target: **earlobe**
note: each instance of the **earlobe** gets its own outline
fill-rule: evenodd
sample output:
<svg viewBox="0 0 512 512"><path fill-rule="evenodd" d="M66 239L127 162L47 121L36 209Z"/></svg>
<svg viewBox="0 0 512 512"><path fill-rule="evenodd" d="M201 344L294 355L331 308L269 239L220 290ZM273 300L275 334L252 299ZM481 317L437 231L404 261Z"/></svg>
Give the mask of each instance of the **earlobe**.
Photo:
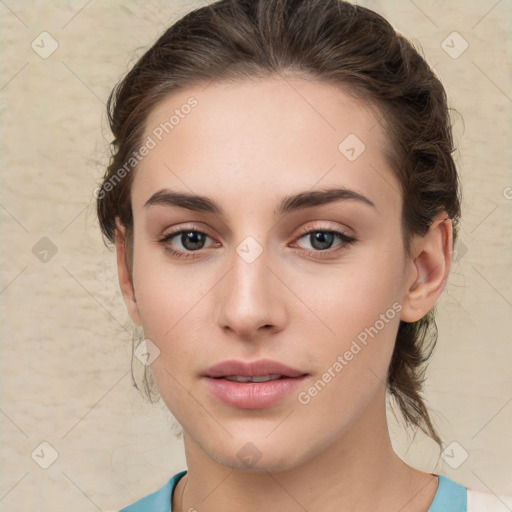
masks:
<svg viewBox="0 0 512 512"><path fill-rule="evenodd" d="M436 217L432 223L427 233L423 238L418 236L413 240L412 251L412 259L409 263L409 272L401 316L401 320L407 322L414 322L420 320L434 307L446 284L450 269L453 250L453 227L451 219L445 213Z"/></svg>
<svg viewBox="0 0 512 512"><path fill-rule="evenodd" d="M118 276L119 284L127 310L132 321L137 325L142 325L141 322L134 290L133 282L131 273L126 261L126 247L125 228L121 223L118 217L116 218L115 242Z"/></svg>

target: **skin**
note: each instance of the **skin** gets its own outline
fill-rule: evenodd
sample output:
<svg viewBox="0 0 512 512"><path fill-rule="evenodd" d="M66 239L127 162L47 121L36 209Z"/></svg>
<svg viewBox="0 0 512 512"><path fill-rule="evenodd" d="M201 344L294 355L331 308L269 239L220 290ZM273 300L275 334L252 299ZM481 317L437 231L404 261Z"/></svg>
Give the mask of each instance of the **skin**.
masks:
<svg viewBox="0 0 512 512"><path fill-rule="evenodd" d="M404 254L400 219L402 204L399 184L383 156L388 143L377 113L341 90L327 84L299 78L276 78L193 87L170 97L149 114L145 137L193 95L199 105L140 162L133 181L134 242L132 272L125 262L124 227L118 222L116 241L120 287L130 316L161 352L150 368L163 400L183 428L188 470L173 496L173 511L344 511L427 511L437 489L437 477L409 467L393 452L386 423L385 382L400 319L411 323L423 317L435 304L442 291L451 265L452 225L446 214L435 218L426 237L413 239L411 258ZM227 359L257 360L264 357L277 360L309 374L300 391L307 390L351 345L359 333L374 324L396 302L402 310L306 405L299 403L296 392L269 408L255 410L239 409L225 405L212 396L200 376L211 365ZM274 214L283 198L297 193L345 187L367 197L375 207L353 200L341 200L283 214ZM170 205L143 206L153 194L163 189L207 197L220 206L224 213L199 212ZM205 247L180 259L166 251L159 239L181 227L209 235ZM345 245L336 237L332 249L315 251L307 231L336 231L357 238L353 244ZM349 161L337 148L349 134L356 134L367 148L355 161ZM262 254L249 264L235 250L248 235L260 243ZM250 441L262 456L250 469L236 455ZM179 236L166 244L184 252Z"/></svg>

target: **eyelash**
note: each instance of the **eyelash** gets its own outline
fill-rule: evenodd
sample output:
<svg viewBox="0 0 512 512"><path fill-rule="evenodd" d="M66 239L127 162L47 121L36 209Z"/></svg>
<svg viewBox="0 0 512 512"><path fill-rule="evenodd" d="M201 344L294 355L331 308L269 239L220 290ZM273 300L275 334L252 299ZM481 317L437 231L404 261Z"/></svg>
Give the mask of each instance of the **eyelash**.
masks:
<svg viewBox="0 0 512 512"><path fill-rule="evenodd" d="M183 252L185 251L179 251L174 249L169 245L169 241L176 237L176 236L181 235L184 233L194 233L201 234L207 237L211 238L208 234L203 231L198 230L193 228L188 229L185 227L170 233L161 238L159 242L163 247L165 251L169 253L170 255L179 259L194 259L200 257L200 254L196 254L202 250Z"/></svg>
<svg viewBox="0 0 512 512"><path fill-rule="evenodd" d="M295 240L298 240L314 233L327 233L335 235L339 239L341 243L333 248L322 250L311 250L298 248L298 251L304 252L309 256L317 258L327 255L331 256L332 254L346 249L357 242L357 239L339 230L327 228L328 229L319 228L302 231ZM190 251L186 252L174 249L169 245L169 241L179 235L186 233L194 233L203 235L210 238L208 234L199 230L191 228L182 228L162 237L159 242L170 255L179 259L194 259L200 257L201 249L194 251Z"/></svg>
<svg viewBox="0 0 512 512"><path fill-rule="evenodd" d="M298 237L296 237L295 242L309 235L316 233L327 233L332 234L339 239L340 243L336 247L323 250L314 250L297 248L297 251L301 251L307 254L308 256L316 258L329 257L334 255L349 248L349 247L357 242L356 238L348 235L341 230L329 228L318 228L301 230Z"/></svg>

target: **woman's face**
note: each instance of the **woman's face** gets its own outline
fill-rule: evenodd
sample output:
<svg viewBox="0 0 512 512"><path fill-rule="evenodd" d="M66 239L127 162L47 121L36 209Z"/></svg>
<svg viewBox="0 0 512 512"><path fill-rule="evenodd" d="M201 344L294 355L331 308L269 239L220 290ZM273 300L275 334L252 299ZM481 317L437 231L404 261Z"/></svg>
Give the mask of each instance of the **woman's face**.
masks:
<svg viewBox="0 0 512 512"><path fill-rule="evenodd" d="M147 149L137 168L132 190L134 225L133 282L136 303L129 306L133 320L143 326L145 335L160 351L150 368L161 396L183 428L187 439L211 459L233 468L260 470L292 468L338 441L366 428L383 428L386 378L404 300L413 279L402 248L400 187L383 156L387 141L377 115L352 97L329 85L297 78L285 80L278 78L192 88L171 96L149 115L144 139ZM287 370L269 366L211 370L213 366L229 360L248 363L272 360L297 372L273 382L233 382L225 378L230 373L257 375L287 375Z"/></svg>

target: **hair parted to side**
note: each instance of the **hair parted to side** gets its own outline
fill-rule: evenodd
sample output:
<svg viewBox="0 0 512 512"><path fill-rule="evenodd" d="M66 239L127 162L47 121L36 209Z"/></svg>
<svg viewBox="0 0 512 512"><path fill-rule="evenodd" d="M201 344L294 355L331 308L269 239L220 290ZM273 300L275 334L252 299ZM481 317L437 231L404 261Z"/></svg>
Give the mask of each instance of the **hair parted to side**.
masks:
<svg viewBox="0 0 512 512"><path fill-rule="evenodd" d="M410 255L410 243L414 235L424 236L435 216L443 212L453 221L455 242L460 214L460 193L456 167L452 156L454 151L448 107L444 88L426 62L407 39L397 33L385 19L371 10L339 0L222 0L191 12L169 28L141 58L112 92L108 101L108 115L113 136L111 160L99 190L96 208L104 238L113 243L115 239L115 218L119 218L126 229L127 263L131 265L133 237L133 222L130 195L133 172L129 172L113 187L105 187L141 145L147 119L151 110L171 94L191 86L227 80L238 80L293 75L334 84L375 108L381 115L389 141L388 161L400 184L403 198L402 227L405 254ZM388 391L395 400L408 424L420 428L441 446L441 441L433 425L421 394L425 367L438 338L433 310L419 321L410 324L401 320L388 375Z"/></svg>

